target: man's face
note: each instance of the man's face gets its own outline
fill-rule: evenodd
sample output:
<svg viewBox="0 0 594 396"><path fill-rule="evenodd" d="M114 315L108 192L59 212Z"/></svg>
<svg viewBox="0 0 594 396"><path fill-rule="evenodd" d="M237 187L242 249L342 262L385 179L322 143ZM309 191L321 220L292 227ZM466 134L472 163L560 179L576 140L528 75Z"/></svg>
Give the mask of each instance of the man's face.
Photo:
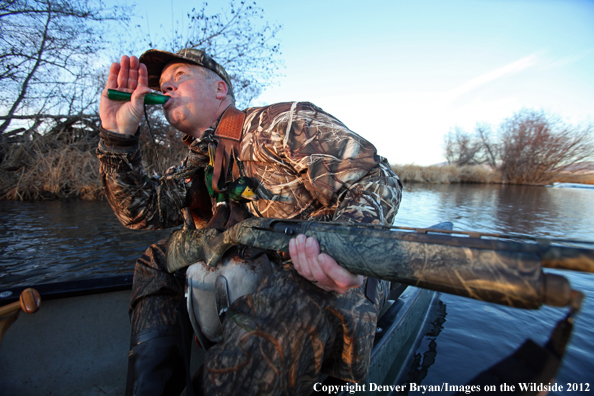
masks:
<svg viewBox="0 0 594 396"><path fill-rule="evenodd" d="M217 81L208 81L204 73L196 66L185 63L179 63L171 62L164 67L160 80L161 91L172 98L164 106L165 116L169 123L182 132L195 137L201 137L205 129L214 123L220 114L221 98Z"/></svg>

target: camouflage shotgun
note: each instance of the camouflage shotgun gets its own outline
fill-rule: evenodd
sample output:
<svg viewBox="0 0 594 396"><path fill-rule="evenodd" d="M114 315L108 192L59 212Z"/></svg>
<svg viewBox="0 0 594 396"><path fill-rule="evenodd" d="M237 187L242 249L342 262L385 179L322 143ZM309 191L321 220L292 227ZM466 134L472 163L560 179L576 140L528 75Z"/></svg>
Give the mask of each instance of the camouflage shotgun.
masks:
<svg viewBox="0 0 594 396"><path fill-rule="evenodd" d="M172 272L202 260L215 267L224 254L233 246L246 246L266 250L288 252L289 240L299 234L315 237L319 242L321 251L327 253L349 272L514 307L535 309L544 304L555 306L571 306L581 293L572 290L566 277L543 272L542 267L594 272L594 249L560 246L559 243L577 242L572 241L467 232L368 225L261 218L250 218L224 231L213 229L191 230L187 229L175 231L170 238L168 253L168 270ZM592 242L579 242L590 246Z"/></svg>

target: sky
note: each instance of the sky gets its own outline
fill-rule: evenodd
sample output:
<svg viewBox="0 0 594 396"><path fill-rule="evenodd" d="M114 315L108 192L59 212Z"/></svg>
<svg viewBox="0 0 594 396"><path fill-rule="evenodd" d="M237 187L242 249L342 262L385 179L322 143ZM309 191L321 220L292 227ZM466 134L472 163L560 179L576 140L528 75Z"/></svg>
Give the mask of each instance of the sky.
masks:
<svg viewBox="0 0 594 396"><path fill-rule="evenodd" d="M443 150L444 135L457 126L471 132L478 122L491 124L495 130L501 121L523 108L541 109L560 116L575 124L594 122L594 1L560 0L448 0L368 1L303 0L295 1L261 0L255 3L264 9L264 20L283 26L278 34L284 65L278 78L253 104L260 105L299 100L312 102L342 121L345 125L374 144L380 154L394 164L431 165L445 161ZM181 19L193 7L200 7L202 2L179 0L171 3L146 0L136 6L136 12L142 19L134 19L134 23L166 26L176 19ZM209 9L218 11L228 5L228 1L210 1Z"/></svg>

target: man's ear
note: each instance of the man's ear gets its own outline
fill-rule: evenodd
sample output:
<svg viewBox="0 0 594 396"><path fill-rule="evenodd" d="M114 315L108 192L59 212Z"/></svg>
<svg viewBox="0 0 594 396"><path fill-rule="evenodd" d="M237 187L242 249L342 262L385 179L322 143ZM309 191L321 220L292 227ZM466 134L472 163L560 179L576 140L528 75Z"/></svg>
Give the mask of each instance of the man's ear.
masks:
<svg viewBox="0 0 594 396"><path fill-rule="evenodd" d="M222 99L226 96L228 91L228 87L226 83L224 81L220 80L216 82L216 92L215 94L217 99Z"/></svg>

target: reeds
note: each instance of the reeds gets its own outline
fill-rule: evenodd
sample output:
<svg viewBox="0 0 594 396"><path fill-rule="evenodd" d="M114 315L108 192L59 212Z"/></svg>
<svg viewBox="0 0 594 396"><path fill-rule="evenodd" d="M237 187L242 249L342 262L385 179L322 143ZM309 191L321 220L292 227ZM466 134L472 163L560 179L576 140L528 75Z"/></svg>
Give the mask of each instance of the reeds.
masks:
<svg viewBox="0 0 594 396"><path fill-rule="evenodd" d="M12 144L4 147L4 159L0 168L0 199L19 200L27 200L69 198L96 199L102 195L98 169L98 161L90 149L88 142L82 143L69 143L54 139L39 137L33 141L20 144Z"/></svg>
<svg viewBox="0 0 594 396"><path fill-rule="evenodd" d="M453 183L501 183L501 174L481 165L467 166L446 165L442 166L429 166L425 167L416 165L392 165L392 168L402 181L420 183L446 184Z"/></svg>
<svg viewBox="0 0 594 396"><path fill-rule="evenodd" d="M500 170L492 170L488 167L480 165L465 166L447 165L439 166L397 165L392 165L392 168L402 181L408 182L419 183L447 184L452 183L504 183ZM571 183L594 184L594 171L578 171L574 172L562 172L555 175L549 184L554 182Z"/></svg>
<svg viewBox="0 0 594 396"><path fill-rule="evenodd" d="M572 183L589 184L594 185L594 172L590 171L585 171L581 172L561 172L555 177L554 182L567 183Z"/></svg>
<svg viewBox="0 0 594 396"><path fill-rule="evenodd" d="M99 162L95 154L98 138L81 140L76 142L66 139L61 139L54 137L40 136L30 142L0 146L0 153L3 158L0 168L0 199L17 200L66 199L71 198L92 200L103 199L104 194L99 175ZM403 182L443 184L454 183L502 183L502 176L500 172L481 165L467 166L446 165L442 166L392 165L393 169ZM177 136L171 136L154 145L147 137L142 139L143 163L148 174L158 173L174 164L179 164L188 151ZM562 172L555 177L554 182L594 184L594 171ZM155 147L159 154L157 159Z"/></svg>
<svg viewBox="0 0 594 396"><path fill-rule="evenodd" d="M41 136L32 141L19 144L4 145L0 148L3 158L0 168L0 199L9 200L79 199L92 200L105 198L99 175L99 161L95 155L98 139L74 142L67 140L63 141L55 137ZM143 161L148 174L157 173L173 164L179 163L187 152L183 143L156 146L161 164L157 163L155 152L152 144L143 139L141 145L144 156Z"/></svg>

